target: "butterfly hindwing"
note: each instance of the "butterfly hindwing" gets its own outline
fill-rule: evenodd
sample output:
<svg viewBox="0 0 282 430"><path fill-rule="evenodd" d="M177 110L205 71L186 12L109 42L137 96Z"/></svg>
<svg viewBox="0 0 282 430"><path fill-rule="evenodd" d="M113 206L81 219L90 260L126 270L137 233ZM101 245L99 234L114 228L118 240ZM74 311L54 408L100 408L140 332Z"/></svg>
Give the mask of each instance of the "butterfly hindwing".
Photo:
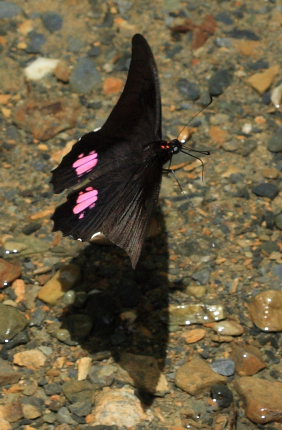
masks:
<svg viewBox="0 0 282 430"><path fill-rule="evenodd" d="M97 232L101 232L111 241L125 250L131 259L134 268L139 257L148 227L152 211L157 204L162 172L162 167L157 157L154 157L145 164L133 164L125 166L122 172L118 169L112 171L111 182L107 175L103 175L89 182L78 190L69 194L67 201L57 208L52 218L54 222L54 230L61 230L66 235L72 235L75 239L88 240Z"/></svg>

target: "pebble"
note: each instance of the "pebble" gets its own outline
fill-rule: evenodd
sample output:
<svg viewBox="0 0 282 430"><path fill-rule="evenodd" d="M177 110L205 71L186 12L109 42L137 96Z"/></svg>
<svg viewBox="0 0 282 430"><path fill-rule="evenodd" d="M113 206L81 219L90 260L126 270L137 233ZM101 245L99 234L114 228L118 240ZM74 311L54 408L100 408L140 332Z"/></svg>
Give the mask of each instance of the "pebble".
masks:
<svg viewBox="0 0 282 430"><path fill-rule="evenodd" d="M93 383L95 387L102 387L111 386L115 378L115 376L117 372L117 367L112 365L107 364L106 366L94 365L91 369L89 373L89 380Z"/></svg>
<svg viewBox="0 0 282 430"><path fill-rule="evenodd" d="M28 419L33 420L41 416L42 414L42 410L44 403L43 399L28 397L30 398L25 399L25 397L22 402L22 406L23 414L24 418Z"/></svg>
<svg viewBox="0 0 282 430"><path fill-rule="evenodd" d="M258 294L254 299L248 306L251 318L255 325L264 331L282 331L282 292L275 290L267 290Z"/></svg>
<svg viewBox="0 0 282 430"><path fill-rule="evenodd" d="M79 58L75 67L70 77L70 84L73 90L79 93L88 93L98 85L101 81L101 76L100 72L96 69L96 62L92 58L86 57Z"/></svg>
<svg viewBox="0 0 282 430"><path fill-rule="evenodd" d="M194 83L188 80L189 79L181 78L183 79L179 79L176 85L180 93L185 99L190 100L197 100L200 96L200 91L197 85Z"/></svg>
<svg viewBox="0 0 282 430"><path fill-rule="evenodd" d="M270 381L255 377L245 376L235 380L234 386L236 390L245 403L245 413L248 418L255 423L263 424L274 421L278 422L282 420L282 382Z"/></svg>
<svg viewBox="0 0 282 430"><path fill-rule="evenodd" d="M124 82L122 79L111 77L104 79L103 88L103 90L105 94L116 94L122 91L122 90L124 86Z"/></svg>
<svg viewBox="0 0 282 430"><path fill-rule="evenodd" d="M129 353L123 353L118 363L120 367L119 377L123 377L126 382L131 384L139 390L159 396L163 396L169 392L169 388L168 383L164 374L162 374L159 368L157 360L153 357L144 355L137 355Z"/></svg>
<svg viewBox="0 0 282 430"><path fill-rule="evenodd" d="M268 182L264 182L254 186L253 187L252 189L253 193L260 197L266 197L270 199L274 199L277 195L278 194L278 190L277 186L273 183Z"/></svg>
<svg viewBox="0 0 282 430"><path fill-rule="evenodd" d="M0 358L0 386L17 383L21 377L21 373L13 369L11 365L6 361Z"/></svg>
<svg viewBox="0 0 282 430"><path fill-rule="evenodd" d="M93 402L95 393L94 388L95 388L93 384L92 384L88 381L85 380L81 381L71 380L69 381L64 383L62 387L64 394L68 400L72 403L88 401Z"/></svg>
<svg viewBox="0 0 282 430"><path fill-rule="evenodd" d="M41 15L41 17L42 21L45 28L51 32L54 32L59 30L62 28L63 20L63 16L55 12L46 12Z"/></svg>
<svg viewBox="0 0 282 430"><path fill-rule="evenodd" d="M47 358L40 350L36 349L30 349L32 350L28 350L16 353L13 358L13 363L27 368L33 370L40 369L38 368L43 367Z"/></svg>
<svg viewBox="0 0 282 430"><path fill-rule="evenodd" d="M208 85L210 95L215 96L217 96L223 93L226 88L231 84L233 77L233 73L229 70L225 69L221 69L221 70L216 71L209 80Z"/></svg>
<svg viewBox="0 0 282 430"><path fill-rule="evenodd" d="M0 259L0 288L7 286L7 285L21 276L21 269L19 265L11 263L1 258Z"/></svg>
<svg viewBox="0 0 282 430"><path fill-rule="evenodd" d="M82 402L78 402L74 403L67 408L74 414L79 417L84 417L90 413L92 409L92 403L89 401L86 401Z"/></svg>
<svg viewBox="0 0 282 430"><path fill-rule="evenodd" d="M0 417L5 420L9 421L11 423L15 423L21 419L23 418L23 414L21 401L18 399L13 400L9 400L7 395L7 399L4 405L0 405Z"/></svg>
<svg viewBox="0 0 282 430"><path fill-rule="evenodd" d="M282 102L282 84L280 84L271 91L271 97L270 95L271 101L278 110L281 106Z"/></svg>
<svg viewBox="0 0 282 430"><path fill-rule="evenodd" d="M237 29L239 28L235 28L230 31L229 31L225 33L229 35L227 36L237 39L245 39L249 40L256 41L260 40L259 36L256 35L253 31L244 29L245 30Z"/></svg>
<svg viewBox="0 0 282 430"><path fill-rule="evenodd" d="M232 404L233 400L233 395L230 389L224 384L220 383L212 386L211 391L211 395L213 400L217 403L220 408L226 408L230 406Z"/></svg>
<svg viewBox="0 0 282 430"><path fill-rule="evenodd" d="M261 94L264 94L270 87L274 81L279 72L279 66L275 65L264 71L259 73L254 74L246 80L247 83L257 91Z"/></svg>
<svg viewBox="0 0 282 430"><path fill-rule="evenodd" d="M199 329L194 329L185 331L185 332L180 336L184 338L187 344L190 344L195 343L203 339L206 335L206 331L205 329L197 328Z"/></svg>
<svg viewBox="0 0 282 430"><path fill-rule="evenodd" d="M55 136L62 131L74 127L77 121L77 117L80 110L80 106L77 100L72 99L70 103L70 99L59 98L46 100L37 100L30 98L23 102L15 112L14 121L22 128L32 133L33 137L41 141L45 141ZM36 238L32 237L33 241L37 244L41 241ZM30 244L29 248L33 249L34 245Z"/></svg>
<svg viewBox="0 0 282 430"><path fill-rule="evenodd" d="M68 83L70 79L71 71L69 64L65 61L60 60L54 71L54 74L59 81L66 83Z"/></svg>
<svg viewBox="0 0 282 430"><path fill-rule="evenodd" d="M118 426L118 428L137 428L137 425L142 421L148 421L149 417L144 411L141 402L135 395L133 390L126 387L119 389L113 389L105 388L100 395L97 395L95 407L92 412L91 416L88 416L88 424L92 426Z"/></svg>
<svg viewBox="0 0 282 430"><path fill-rule="evenodd" d="M225 320L215 323L210 323L208 326L212 328L215 332L221 335L234 336L239 336L244 333L244 329L242 325L235 321L231 320Z"/></svg>
<svg viewBox="0 0 282 430"><path fill-rule="evenodd" d="M212 369L217 373L224 376L230 376L234 374L235 370L235 364L233 360L229 359L218 359L214 361L211 364Z"/></svg>
<svg viewBox="0 0 282 430"><path fill-rule="evenodd" d="M73 425L77 424L75 420L72 417L70 412L67 407L62 406L57 412L57 420L59 423Z"/></svg>
<svg viewBox="0 0 282 430"><path fill-rule="evenodd" d="M0 18L13 18L18 15L22 13L22 8L16 4L11 2L3 1L1 1L0 4Z"/></svg>
<svg viewBox="0 0 282 430"><path fill-rule="evenodd" d="M78 376L78 380L85 380L87 377L89 373L91 367L91 363L92 361L90 357L83 357L77 360Z"/></svg>
<svg viewBox="0 0 282 430"><path fill-rule="evenodd" d="M230 15L227 11L221 11L223 12L219 12L216 16L216 20L223 23L227 25L232 25L234 22Z"/></svg>
<svg viewBox="0 0 282 430"><path fill-rule="evenodd" d="M207 362L202 359L198 357L195 357L177 369L176 373L175 382L178 387L192 395L197 395L204 392L208 391L213 385L226 381L226 377L220 375L212 370L211 366Z"/></svg>
<svg viewBox="0 0 282 430"><path fill-rule="evenodd" d="M38 298L43 301L50 304L55 304L59 299L63 297L65 293L73 287L80 278L80 269L78 265L70 264L63 267L58 271L56 273L41 289L38 294Z"/></svg>
<svg viewBox="0 0 282 430"><path fill-rule="evenodd" d="M278 229L281 230L282 230L282 213L281 213L277 215L276 215L274 219L275 224Z"/></svg>
<svg viewBox="0 0 282 430"><path fill-rule="evenodd" d="M24 73L27 79L36 81L41 79L43 78L54 71L57 66L59 62L59 60L55 59L40 57L39 57L31 63L24 69Z"/></svg>
<svg viewBox="0 0 282 430"><path fill-rule="evenodd" d="M28 45L25 50L25 51L30 54L36 54L41 52L42 45L43 46L46 42L46 38L44 34L36 32L37 31L31 31L28 35L29 41Z"/></svg>
<svg viewBox="0 0 282 430"><path fill-rule="evenodd" d="M1 60L0 75L1 89L1 93L13 93L18 92L20 88L24 85L24 79L21 68L19 67L18 63L11 58L4 56ZM0 2L0 6L1 4L3 2ZM9 73L6 71L9 70Z"/></svg>
<svg viewBox="0 0 282 430"><path fill-rule="evenodd" d="M184 325L182 326L198 323L206 323L223 319L225 318L223 306L219 304L210 305L200 304L182 305L169 305L170 324L172 327L175 326Z"/></svg>
<svg viewBox="0 0 282 430"><path fill-rule="evenodd" d="M0 304L0 342L3 343L8 341L14 338L18 334L25 329L28 324L28 320L25 317L22 312L15 308L11 306Z"/></svg>
<svg viewBox="0 0 282 430"><path fill-rule="evenodd" d="M274 135L272 135L268 142L267 147L268 150L272 152L277 153L282 152L282 127L279 127L277 131Z"/></svg>
<svg viewBox="0 0 282 430"><path fill-rule="evenodd" d="M238 344L233 344L232 349L231 356L235 363L236 367L236 372L241 376L250 376L255 374L261 370L266 367L266 365L261 356L260 351L256 347L242 343Z"/></svg>

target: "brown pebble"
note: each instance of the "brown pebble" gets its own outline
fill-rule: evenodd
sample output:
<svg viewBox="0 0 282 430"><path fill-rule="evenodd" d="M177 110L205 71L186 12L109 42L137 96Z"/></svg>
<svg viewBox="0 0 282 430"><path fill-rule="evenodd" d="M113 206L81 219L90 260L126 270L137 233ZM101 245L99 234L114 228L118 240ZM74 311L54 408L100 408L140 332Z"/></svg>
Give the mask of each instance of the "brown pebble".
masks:
<svg viewBox="0 0 282 430"><path fill-rule="evenodd" d="M180 367L176 372L176 377L175 382L178 387L192 395L196 395L209 390L211 386L217 383L224 382L228 379L227 378L213 371L209 364L205 361L199 357L195 357Z"/></svg>
<svg viewBox="0 0 282 430"><path fill-rule="evenodd" d="M5 420L6 420L11 423L16 422L21 419L23 418L23 414L21 402L17 400L4 404L5 405L0 405L0 417Z"/></svg>
<svg viewBox="0 0 282 430"><path fill-rule="evenodd" d="M255 347L251 345L242 344L238 345L234 344L232 348L231 358L234 360L236 367L236 372L241 376L248 376L253 375L258 372L262 369L266 367L266 365L263 360L261 356L260 351Z"/></svg>
<svg viewBox="0 0 282 430"><path fill-rule="evenodd" d="M235 380L234 386L236 390L243 399L245 404L245 412L248 418L253 422L263 424L274 421L278 422L282 420L282 382L270 381L259 378L249 376L245 376Z"/></svg>
<svg viewBox="0 0 282 430"><path fill-rule="evenodd" d="M4 287L6 284L11 282L21 276L21 268L16 264L11 263L1 258L0 259L0 288Z"/></svg>
<svg viewBox="0 0 282 430"><path fill-rule="evenodd" d="M264 331L282 331L282 292L275 290L267 290L257 295L254 299L248 306L251 318L255 325Z"/></svg>
<svg viewBox="0 0 282 430"><path fill-rule="evenodd" d="M221 335L234 336L238 336L244 333L244 328L238 322L231 320L225 320L218 322L214 322L207 324L207 326L212 328L215 332Z"/></svg>
<svg viewBox="0 0 282 430"><path fill-rule="evenodd" d="M33 370L39 369L40 367L44 366L46 359L46 357L40 350L34 349L30 350L29 350L16 353L13 358L13 363Z"/></svg>
<svg viewBox="0 0 282 430"><path fill-rule="evenodd" d="M271 67L263 72L256 73L254 74L245 81L250 85L257 91L261 94L265 93L270 87L279 72L279 65L276 65Z"/></svg>
<svg viewBox="0 0 282 430"><path fill-rule="evenodd" d="M38 294L38 298L43 301L50 304L54 304L64 295L66 291L70 290L79 279L80 277L80 269L78 265L72 264L68 264L60 269L41 289Z"/></svg>
<svg viewBox="0 0 282 430"><path fill-rule="evenodd" d="M278 178L280 174L279 170L273 167L266 167L268 168L264 168L262 172L263 176L268 179L274 179Z"/></svg>
<svg viewBox="0 0 282 430"><path fill-rule="evenodd" d="M70 77L71 73L71 70L68 64L64 61L60 61L53 72L57 79L65 83L69 82Z"/></svg>
<svg viewBox="0 0 282 430"><path fill-rule="evenodd" d="M39 409L35 406L31 404L23 404L22 407L24 418L29 419L35 419L41 416L41 413Z"/></svg>
<svg viewBox="0 0 282 430"><path fill-rule="evenodd" d="M103 90L105 94L116 94L122 91L124 85L124 81L118 78L110 77L108 78L106 78L103 84Z"/></svg>
<svg viewBox="0 0 282 430"><path fill-rule="evenodd" d="M183 337L188 344L195 343L199 341L205 337L206 336L206 332L204 329L198 328L199 329L194 329L185 331L181 336L182 337Z"/></svg>

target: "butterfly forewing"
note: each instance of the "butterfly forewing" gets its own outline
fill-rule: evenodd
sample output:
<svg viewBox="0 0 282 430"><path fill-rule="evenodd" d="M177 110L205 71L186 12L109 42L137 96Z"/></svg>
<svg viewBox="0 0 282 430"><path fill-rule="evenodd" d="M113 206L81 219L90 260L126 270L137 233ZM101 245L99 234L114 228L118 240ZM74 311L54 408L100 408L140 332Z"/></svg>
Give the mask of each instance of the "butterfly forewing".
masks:
<svg viewBox="0 0 282 430"><path fill-rule="evenodd" d="M102 128L96 132L87 133L74 145L70 153L65 156L59 166L53 171L52 182L55 193L59 193L65 189L74 186L89 177L98 176L104 172L109 166L107 159L110 153L116 154L119 150L113 147L127 141L131 143L130 152L134 152L137 148L142 149L147 143L161 139L161 112L160 93L157 70L153 55L149 46L144 37L138 34L133 37L132 44L132 57L125 87L117 103Z"/></svg>

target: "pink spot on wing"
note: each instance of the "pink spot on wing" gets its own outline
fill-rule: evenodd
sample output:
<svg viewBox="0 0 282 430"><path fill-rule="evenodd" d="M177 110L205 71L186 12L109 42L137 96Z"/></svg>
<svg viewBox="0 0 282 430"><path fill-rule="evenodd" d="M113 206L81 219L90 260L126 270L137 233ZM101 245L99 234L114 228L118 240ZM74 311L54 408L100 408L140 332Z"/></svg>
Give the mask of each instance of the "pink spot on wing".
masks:
<svg viewBox="0 0 282 430"><path fill-rule="evenodd" d="M91 151L86 157L83 153L79 154L78 158L72 165L76 172L77 176L80 176L90 171L97 165L98 161L98 155L96 151Z"/></svg>
<svg viewBox="0 0 282 430"><path fill-rule="evenodd" d="M85 190L80 192L76 200L76 204L73 209L73 213L75 214L79 214L79 219L82 219L85 215L85 209L89 209L93 208L96 204L96 202L98 199L98 190L97 190L92 187L87 187Z"/></svg>

